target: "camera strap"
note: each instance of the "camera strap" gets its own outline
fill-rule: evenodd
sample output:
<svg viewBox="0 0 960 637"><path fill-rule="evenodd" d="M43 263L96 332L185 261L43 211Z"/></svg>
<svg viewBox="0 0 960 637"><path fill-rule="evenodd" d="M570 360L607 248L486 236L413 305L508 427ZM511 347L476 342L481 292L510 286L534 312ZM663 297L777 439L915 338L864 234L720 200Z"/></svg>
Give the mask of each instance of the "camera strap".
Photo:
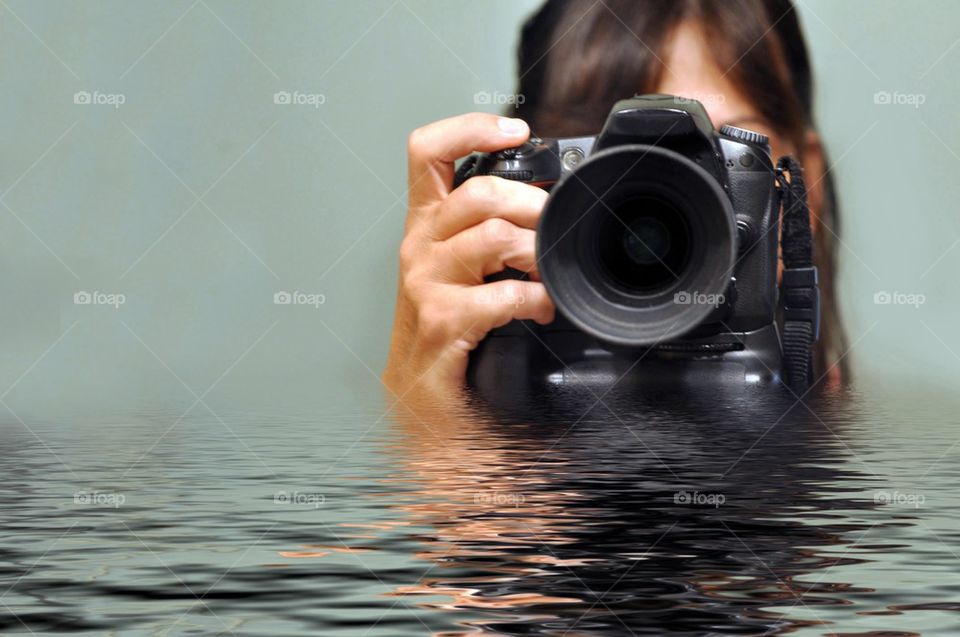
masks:
<svg viewBox="0 0 960 637"><path fill-rule="evenodd" d="M777 166L777 180L782 210L781 247L783 266L780 289L783 311L783 369L786 382L794 390L805 390L812 381L812 358L813 346L819 337L820 321L820 297L817 268L813 263L813 243L807 194L801 167L795 159L788 156L780 159Z"/></svg>
<svg viewBox="0 0 960 637"><path fill-rule="evenodd" d="M471 154L466 158L456 170L454 175L453 188L455 189L462 185L466 180L473 176L477 162L480 156L476 154Z"/></svg>

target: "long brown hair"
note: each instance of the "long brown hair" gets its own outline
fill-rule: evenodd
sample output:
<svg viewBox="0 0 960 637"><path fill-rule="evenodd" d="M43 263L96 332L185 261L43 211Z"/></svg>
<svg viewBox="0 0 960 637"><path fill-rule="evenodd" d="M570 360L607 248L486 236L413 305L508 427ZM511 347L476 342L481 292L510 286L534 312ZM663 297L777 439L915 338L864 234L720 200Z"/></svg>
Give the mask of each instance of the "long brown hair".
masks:
<svg viewBox="0 0 960 637"><path fill-rule="evenodd" d="M813 78L805 41L792 0L548 0L523 26L519 50L519 85L516 92L524 97L517 114L529 122L534 133L543 136L578 136L598 133L612 105L618 100L655 91L666 69L663 61L671 38L681 24L696 22L715 51L717 63L754 106L775 131L793 144L802 163L808 130L815 130L813 111ZM835 294L836 257L839 216L829 171L823 179L824 200L820 211L813 259L820 272L823 313L821 335L813 361L817 378L834 365L840 367L842 379L850 379L844 354L847 350Z"/></svg>

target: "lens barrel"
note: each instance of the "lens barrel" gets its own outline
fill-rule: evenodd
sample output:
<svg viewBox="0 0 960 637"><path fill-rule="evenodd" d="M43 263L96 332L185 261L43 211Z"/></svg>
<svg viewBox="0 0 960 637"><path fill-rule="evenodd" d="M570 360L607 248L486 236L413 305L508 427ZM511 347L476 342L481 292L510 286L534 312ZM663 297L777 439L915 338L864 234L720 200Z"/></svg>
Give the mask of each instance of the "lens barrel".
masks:
<svg viewBox="0 0 960 637"><path fill-rule="evenodd" d="M651 145L619 145L593 155L554 187L542 215L537 234L537 256L542 279L561 313L580 329L604 341L627 346L645 346L680 337L702 323L716 306L712 301L723 298L733 273L736 251L736 227L731 202L716 178L690 159L674 151Z"/></svg>

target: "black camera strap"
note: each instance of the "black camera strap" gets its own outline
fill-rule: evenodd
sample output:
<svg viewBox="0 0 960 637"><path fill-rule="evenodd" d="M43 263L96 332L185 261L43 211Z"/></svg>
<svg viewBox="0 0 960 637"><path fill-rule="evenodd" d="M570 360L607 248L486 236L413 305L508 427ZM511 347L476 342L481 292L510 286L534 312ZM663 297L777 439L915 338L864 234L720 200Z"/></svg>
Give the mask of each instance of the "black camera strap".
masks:
<svg viewBox="0 0 960 637"><path fill-rule="evenodd" d="M781 234L781 246L783 266L780 291L783 308L783 369L786 383L795 390L804 390L812 382L812 358L813 346L819 337L820 321L820 297L817 268L813 263L813 243L807 194L801 167L796 160L789 156L780 159L777 166L777 179L783 212Z"/></svg>
<svg viewBox="0 0 960 637"><path fill-rule="evenodd" d="M466 180L474 176L475 168L480 156L476 154L471 154L466 158L456 170L454 175L453 188L455 189L462 185Z"/></svg>

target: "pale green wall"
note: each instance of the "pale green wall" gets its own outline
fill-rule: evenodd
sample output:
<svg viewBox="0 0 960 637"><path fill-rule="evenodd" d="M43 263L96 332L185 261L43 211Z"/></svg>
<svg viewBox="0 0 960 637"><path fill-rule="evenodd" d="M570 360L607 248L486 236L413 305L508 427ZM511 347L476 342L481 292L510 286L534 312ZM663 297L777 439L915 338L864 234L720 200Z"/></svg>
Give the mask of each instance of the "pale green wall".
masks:
<svg viewBox="0 0 960 637"><path fill-rule="evenodd" d="M804 20L819 75L819 118L832 155L843 204L843 292L851 342L862 337L853 355L864 372L903 374L914 380L929 374L950 387L960 382L960 286L956 285L960 269L960 126L956 106L960 101L960 4L951 0L896 1L892 0L801 0ZM877 291L899 291L926 296L921 307L875 305L872 298ZM921 107L875 104L874 96L878 91L923 96Z"/></svg>
<svg viewBox="0 0 960 637"><path fill-rule="evenodd" d="M203 400L220 408L289 405L349 408L353 400L374 393L387 344L395 283L395 253L404 218L405 137L416 125L475 108L475 92L511 91L517 25L538 2L493 1L229 2L225 0L74 2L7 0L0 10L3 152L0 157L0 209L0 396L17 412L81 404L189 406L201 394L227 372ZM960 363L932 333L960 354L960 340L949 332L958 313L958 246L922 275L960 236L957 212L960 128L955 119L960 48L956 43L960 4L946 0L910 5L890 0L805 0L804 14L820 74L820 117L842 187L844 210L844 291L852 341L878 322L856 347L862 368L931 371L943 378L960 379ZM927 294L921 309L873 305L873 293L885 289ZM319 310L272 304L278 289L325 294L326 302ZM77 290L123 293L127 301L120 309L74 305ZM926 95L921 109L873 104L878 89ZM320 108L273 104L276 91L323 94ZM121 107L73 104L75 91L124 94Z"/></svg>

